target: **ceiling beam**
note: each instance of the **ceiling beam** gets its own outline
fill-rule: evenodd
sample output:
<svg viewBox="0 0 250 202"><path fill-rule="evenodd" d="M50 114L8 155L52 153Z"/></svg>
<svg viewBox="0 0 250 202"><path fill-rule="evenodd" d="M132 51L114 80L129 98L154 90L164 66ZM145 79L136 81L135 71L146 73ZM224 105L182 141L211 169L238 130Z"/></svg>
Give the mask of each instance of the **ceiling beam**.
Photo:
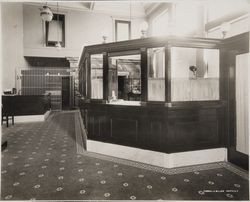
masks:
<svg viewBox="0 0 250 202"><path fill-rule="evenodd" d="M160 12L164 12L164 11L169 9L171 5L172 4L168 3L164 2L165 3L155 3L147 9L145 11L147 17L149 18L153 16L158 13L159 14Z"/></svg>
<svg viewBox="0 0 250 202"><path fill-rule="evenodd" d="M91 2L90 6L90 10L92 10L93 11L95 7L95 2Z"/></svg>
<svg viewBox="0 0 250 202"><path fill-rule="evenodd" d="M211 21L207 23L206 22L205 29L207 31L208 31L217 27L222 26L220 25L224 22L230 22L241 17L246 15L250 13L246 10L248 9L242 9L242 10L234 12L231 13L223 16L215 20Z"/></svg>
<svg viewBox="0 0 250 202"><path fill-rule="evenodd" d="M86 8L90 10L91 3L89 2L81 2L81 5Z"/></svg>
<svg viewBox="0 0 250 202"><path fill-rule="evenodd" d="M145 13L147 16L151 14L159 5L161 3L151 3L143 8L145 8Z"/></svg>

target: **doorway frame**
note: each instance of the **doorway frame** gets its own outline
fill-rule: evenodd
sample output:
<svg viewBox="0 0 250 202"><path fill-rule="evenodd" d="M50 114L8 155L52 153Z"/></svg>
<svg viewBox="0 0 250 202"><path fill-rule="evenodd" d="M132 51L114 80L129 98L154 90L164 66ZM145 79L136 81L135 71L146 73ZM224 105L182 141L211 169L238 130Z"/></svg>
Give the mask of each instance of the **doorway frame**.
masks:
<svg viewBox="0 0 250 202"><path fill-rule="evenodd" d="M72 75L68 75L66 76L62 76L61 82L63 83L63 78L69 78L69 104L68 108L71 109L74 107L74 79ZM61 93L62 106L62 110L64 110L63 107L63 90L61 89L62 92Z"/></svg>
<svg viewBox="0 0 250 202"><path fill-rule="evenodd" d="M239 55L244 54L249 52L249 32L247 32L224 40L224 42L221 47L220 58L220 64L221 68L220 73L221 78L220 89L220 99L225 102L225 144L228 150L228 161L246 170L249 170L249 156L236 150L236 107L236 56Z"/></svg>

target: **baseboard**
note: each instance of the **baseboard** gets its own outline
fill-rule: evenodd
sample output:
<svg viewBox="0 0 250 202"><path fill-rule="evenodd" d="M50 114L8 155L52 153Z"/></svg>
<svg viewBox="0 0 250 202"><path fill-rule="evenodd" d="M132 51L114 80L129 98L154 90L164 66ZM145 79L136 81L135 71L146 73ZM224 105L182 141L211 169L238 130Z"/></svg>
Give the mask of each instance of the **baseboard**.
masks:
<svg viewBox="0 0 250 202"><path fill-rule="evenodd" d="M32 122L40 122L45 121L48 117L50 113L50 111L48 111L44 114L40 115L31 115L19 116L15 116L14 119L15 123L19 123Z"/></svg>
<svg viewBox="0 0 250 202"><path fill-rule="evenodd" d="M91 140L87 140L87 151L93 152L101 154L120 158L134 161L148 164L161 167L167 168L184 167L182 166L196 165L216 162L227 161L227 148L219 148L200 150L184 152L172 153L169 154L141 149L113 144L96 141Z"/></svg>

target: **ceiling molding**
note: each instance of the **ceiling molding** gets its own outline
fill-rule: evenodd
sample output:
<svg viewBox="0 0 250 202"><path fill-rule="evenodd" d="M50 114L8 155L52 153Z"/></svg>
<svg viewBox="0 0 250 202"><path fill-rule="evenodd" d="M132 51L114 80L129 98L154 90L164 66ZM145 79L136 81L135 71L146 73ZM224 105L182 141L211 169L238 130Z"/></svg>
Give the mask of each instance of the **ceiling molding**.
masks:
<svg viewBox="0 0 250 202"><path fill-rule="evenodd" d="M207 23L206 23L205 27L205 31L213 30L214 29L218 27L220 27L223 22L228 22L230 23L236 19L246 16L246 18L249 14L249 12L247 10L243 9L243 10L231 13L223 16L215 20L211 21Z"/></svg>

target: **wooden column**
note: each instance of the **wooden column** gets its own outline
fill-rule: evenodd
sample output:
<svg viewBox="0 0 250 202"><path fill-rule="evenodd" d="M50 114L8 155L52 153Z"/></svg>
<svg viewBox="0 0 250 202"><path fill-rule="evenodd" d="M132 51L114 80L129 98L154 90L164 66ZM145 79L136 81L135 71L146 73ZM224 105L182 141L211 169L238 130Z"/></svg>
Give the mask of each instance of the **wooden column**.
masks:
<svg viewBox="0 0 250 202"><path fill-rule="evenodd" d="M91 68L90 55L88 54L86 54L85 66L87 71L87 99L91 99Z"/></svg>
<svg viewBox="0 0 250 202"><path fill-rule="evenodd" d="M148 98L148 78L147 71L148 73L147 67L148 69L147 64L147 50L148 49L144 48L139 49L141 50L141 100L142 102L146 102Z"/></svg>
<svg viewBox="0 0 250 202"><path fill-rule="evenodd" d="M171 67L172 69L171 64L171 47L172 46L169 45L165 46L165 102L167 103L171 103Z"/></svg>
<svg viewBox="0 0 250 202"><path fill-rule="evenodd" d="M108 60L108 56L107 52L104 52L103 55L103 100L108 101L108 82L109 84L108 78L109 80L108 76L109 68Z"/></svg>
<svg viewBox="0 0 250 202"><path fill-rule="evenodd" d="M73 107L75 104L75 90L79 90L79 77L77 69L78 69L78 62L79 58L77 57L67 57L68 62L69 60L70 66L70 71L69 69L70 73L70 107Z"/></svg>

